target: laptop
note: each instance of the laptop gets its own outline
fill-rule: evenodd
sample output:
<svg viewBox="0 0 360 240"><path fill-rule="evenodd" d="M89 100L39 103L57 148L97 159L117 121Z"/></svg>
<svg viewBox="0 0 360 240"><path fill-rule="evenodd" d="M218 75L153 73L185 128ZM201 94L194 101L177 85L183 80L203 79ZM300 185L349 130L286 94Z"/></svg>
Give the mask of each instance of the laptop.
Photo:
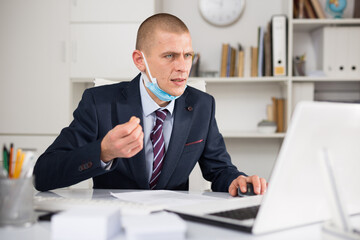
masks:
<svg viewBox="0 0 360 240"><path fill-rule="evenodd" d="M360 188L358 184L360 180L360 104L319 102L302 102L297 105L270 177L266 195L240 198L236 197L218 202L169 208L168 210L176 213L188 220L203 222L257 234L262 234L323 221L330 218L330 212L325 186L328 179L322 174L324 166L320 158L320 151L325 148L332 161L335 176L339 186L338 192L342 195L348 214L360 213Z"/></svg>

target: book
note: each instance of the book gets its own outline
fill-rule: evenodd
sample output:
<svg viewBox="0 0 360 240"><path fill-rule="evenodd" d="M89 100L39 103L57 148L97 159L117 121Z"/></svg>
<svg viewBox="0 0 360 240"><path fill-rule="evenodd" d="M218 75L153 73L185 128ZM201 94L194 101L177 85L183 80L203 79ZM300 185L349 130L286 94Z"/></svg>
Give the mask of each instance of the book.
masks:
<svg viewBox="0 0 360 240"><path fill-rule="evenodd" d="M354 9L353 18L360 18L360 1L356 0L354 3Z"/></svg>
<svg viewBox="0 0 360 240"><path fill-rule="evenodd" d="M272 106L273 114L272 121L277 122L277 98L273 97L272 98Z"/></svg>
<svg viewBox="0 0 360 240"><path fill-rule="evenodd" d="M230 77L234 77L235 75L235 68L236 58L237 50L235 48L231 47L231 51L230 64L229 75Z"/></svg>
<svg viewBox="0 0 360 240"><path fill-rule="evenodd" d="M228 52L229 44L222 44L222 49L221 66L220 77L226 77L227 67Z"/></svg>
<svg viewBox="0 0 360 240"><path fill-rule="evenodd" d="M298 18L302 19L303 18L305 17L304 11L305 12L304 8L304 4L305 0L297 0L298 4Z"/></svg>
<svg viewBox="0 0 360 240"><path fill-rule="evenodd" d="M257 77L258 71L257 73L258 69L258 48L256 47L251 47L251 77Z"/></svg>
<svg viewBox="0 0 360 240"><path fill-rule="evenodd" d="M296 0L293 0L293 19L298 18L299 12L298 5Z"/></svg>
<svg viewBox="0 0 360 240"><path fill-rule="evenodd" d="M281 98L282 99L277 99L276 104L277 102L277 132L284 132L285 130L285 117L284 113L285 109L285 100Z"/></svg>
<svg viewBox="0 0 360 240"><path fill-rule="evenodd" d="M272 76L271 67L271 30L270 28L271 24L269 23L268 22L266 34L265 32L264 37L264 61L265 69L264 74L266 76Z"/></svg>
<svg viewBox="0 0 360 240"><path fill-rule="evenodd" d="M241 45L239 43L237 54L237 62L236 73L237 77L244 77L244 51Z"/></svg>
<svg viewBox="0 0 360 240"><path fill-rule="evenodd" d="M272 121L276 122L277 126L277 132L285 132L285 99L281 98L272 97L272 107L269 108L272 109L273 113L272 115L273 115ZM267 117L270 118L272 117Z"/></svg>
<svg viewBox="0 0 360 240"><path fill-rule="evenodd" d="M318 0L310 0L313 8L315 11L317 18L323 19L327 18L326 17L323 6L322 6Z"/></svg>
<svg viewBox="0 0 360 240"><path fill-rule="evenodd" d="M226 64L226 77L229 77L230 75L230 69L231 59L231 55L232 49L230 45L228 45L227 51L228 49Z"/></svg>
<svg viewBox="0 0 360 240"><path fill-rule="evenodd" d="M261 27L259 27L258 36L258 68L257 72L258 71L257 75L258 77L262 77L263 76L263 72L264 54L264 29L261 25Z"/></svg>
<svg viewBox="0 0 360 240"><path fill-rule="evenodd" d="M252 58L251 49L253 47L249 46L246 46L248 47L243 47L244 55L244 77L250 77L251 75L251 56Z"/></svg>
<svg viewBox="0 0 360 240"><path fill-rule="evenodd" d="M192 64L192 65L189 76L192 77L199 77L200 75L199 69L200 61L200 55L199 53L195 53L193 57Z"/></svg>
<svg viewBox="0 0 360 240"><path fill-rule="evenodd" d="M305 10L307 17L313 19L317 18L317 16L315 14L314 9L313 9L311 4L310 1L311 0L305 0L304 7L305 5Z"/></svg>

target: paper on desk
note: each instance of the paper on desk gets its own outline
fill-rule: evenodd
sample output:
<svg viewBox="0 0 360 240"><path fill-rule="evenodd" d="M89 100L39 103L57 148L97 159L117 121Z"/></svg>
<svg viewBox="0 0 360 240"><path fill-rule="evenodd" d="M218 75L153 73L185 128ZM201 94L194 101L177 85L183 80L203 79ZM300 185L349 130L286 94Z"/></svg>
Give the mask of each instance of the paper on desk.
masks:
<svg viewBox="0 0 360 240"><path fill-rule="evenodd" d="M152 190L150 191L138 191L134 192L114 193L111 192L111 195L119 199L126 201L135 202L144 204L159 205L163 206L164 208L169 207L185 205L204 202L205 201L211 201L218 200L218 198L201 195L183 193L167 190Z"/></svg>

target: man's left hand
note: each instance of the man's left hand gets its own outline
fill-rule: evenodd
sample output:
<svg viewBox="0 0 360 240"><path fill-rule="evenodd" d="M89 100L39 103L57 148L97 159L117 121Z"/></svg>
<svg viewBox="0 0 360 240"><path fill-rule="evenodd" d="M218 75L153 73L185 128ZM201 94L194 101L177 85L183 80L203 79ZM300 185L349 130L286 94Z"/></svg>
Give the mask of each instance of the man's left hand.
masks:
<svg viewBox="0 0 360 240"><path fill-rule="evenodd" d="M246 184L248 183L252 183L253 185L254 190L255 194L264 194L266 191L267 187L267 183L265 179L263 178L261 178L256 175L251 176L247 177L242 175L233 180L229 187L228 191L230 195L235 197L238 193L237 192L238 187L240 187L242 192L246 192L247 190Z"/></svg>

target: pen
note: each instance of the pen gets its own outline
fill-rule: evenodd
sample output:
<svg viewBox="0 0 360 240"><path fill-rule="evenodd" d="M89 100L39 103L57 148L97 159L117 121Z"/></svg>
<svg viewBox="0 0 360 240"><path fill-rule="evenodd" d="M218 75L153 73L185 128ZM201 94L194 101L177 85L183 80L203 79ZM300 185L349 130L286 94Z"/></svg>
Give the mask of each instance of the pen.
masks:
<svg viewBox="0 0 360 240"><path fill-rule="evenodd" d="M12 178L13 174L12 175L13 169L12 170L13 166L11 165L13 165L12 161L13 157L14 146L12 142L10 145L10 152L8 162L8 166L9 178Z"/></svg>
<svg viewBox="0 0 360 240"><path fill-rule="evenodd" d="M20 175L22 162L24 159L24 153L22 153L21 149L18 149L17 152L15 164L13 176L13 178L18 178Z"/></svg>
<svg viewBox="0 0 360 240"><path fill-rule="evenodd" d="M7 172L7 174L9 170L8 161L8 152L6 147L4 144L3 149L3 166L4 168Z"/></svg>
<svg viewBox="0 0 360 240"><path fill-rule="evenodd" d="M27 152L24 160L22 165L22 169L20 175L20 177L31 177L33 172L33 167L35 163L35 157L34 153L30 151L31 152Z"/></svg>

